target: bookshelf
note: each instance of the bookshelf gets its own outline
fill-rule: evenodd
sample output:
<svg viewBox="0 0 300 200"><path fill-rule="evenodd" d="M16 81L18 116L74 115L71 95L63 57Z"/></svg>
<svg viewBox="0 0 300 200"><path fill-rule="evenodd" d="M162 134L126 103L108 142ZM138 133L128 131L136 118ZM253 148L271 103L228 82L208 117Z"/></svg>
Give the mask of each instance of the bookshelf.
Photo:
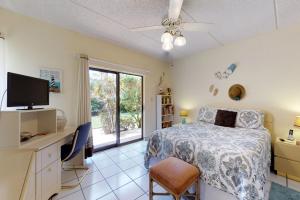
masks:
<svg viewBox="0 0 300 200"><path fill-rule="evenodd" d="M174 119L174 109L172 97L171 95L157 95L156 103L157 109L157 129L161 129L165 128L172 127Z"/></svg>

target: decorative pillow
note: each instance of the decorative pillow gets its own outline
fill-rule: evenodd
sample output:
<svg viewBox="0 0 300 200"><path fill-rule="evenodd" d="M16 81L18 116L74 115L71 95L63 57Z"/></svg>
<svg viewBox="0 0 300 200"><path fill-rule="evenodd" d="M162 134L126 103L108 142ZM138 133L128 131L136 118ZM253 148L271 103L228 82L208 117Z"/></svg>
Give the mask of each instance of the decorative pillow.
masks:
<svg viewBox="0 0 300 200"><path fill-rule="evenodd" d="M224 110L218 110L216 115L215 124L216 125L221 126L234 128L235 126L236 119L237 113L237 112L230 111Z"/></svg>
<svg viewBox="0 0 300 200"><path fill-rule="evenodd" d="M251 129L263 129L264 127L264 113L259 111L251 110L240 110L238 113L236 123L236 127L246 128Z"/></svg>
<svg viewBox="0 0 300 200"><path fill-rule="evenodd" d="M201 107L199 111L198 118L199 121L201 121L209 123L215 123L215 119L217 111L217 109L215 108L210 107L206 106L205 107Z"/></svg>

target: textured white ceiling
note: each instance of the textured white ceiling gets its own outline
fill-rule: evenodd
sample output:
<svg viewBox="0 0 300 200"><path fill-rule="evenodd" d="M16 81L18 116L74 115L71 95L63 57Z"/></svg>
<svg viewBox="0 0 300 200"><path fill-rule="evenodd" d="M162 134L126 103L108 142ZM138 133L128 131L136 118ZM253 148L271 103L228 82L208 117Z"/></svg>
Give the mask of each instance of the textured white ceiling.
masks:
<svg viewBox="0 0 300 200"><path fill-rule="evenodd" d="M134 32L130 31L131 28L155 25L159 25L162 19L167 13L169 0L0 0L0 6L10 10L42 20L88 35L105 39L126 47L141 51L147 54L167 60L183 57L193 53L220 46L235 41L247 38L263 32L272 31L279 28L298 23L300 23L300 0L184 0L182 13L182 17L185 22L210 22L214 23L207 32L183 32L187 40L187 46L179 48L175 47L169 54L161 50L160 37L163 30L159 30L140 32Z"/></svg>

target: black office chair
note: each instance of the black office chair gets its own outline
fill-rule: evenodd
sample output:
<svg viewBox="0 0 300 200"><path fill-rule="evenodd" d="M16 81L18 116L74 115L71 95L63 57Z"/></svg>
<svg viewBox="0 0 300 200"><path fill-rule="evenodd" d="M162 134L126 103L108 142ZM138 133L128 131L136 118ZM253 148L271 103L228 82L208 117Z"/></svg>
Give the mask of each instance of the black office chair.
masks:
<svg viewBox="0 0 300 200"><path fill-rule="evenodd" d="M87 142L91 126L91 122L89 122L79 126L76 130L71 144L65 144L62 146L61 147L61 155L62 167L65 171L66 170L87 169L86 173L83 175L78 184L74 185L66 186L62 186L62 188L70 188L75 187L80 184L80 183L84 178L88 172L88 168L82 167L63 168L63 163L70 160L79 154L79 153L85 146Z"/></svg>

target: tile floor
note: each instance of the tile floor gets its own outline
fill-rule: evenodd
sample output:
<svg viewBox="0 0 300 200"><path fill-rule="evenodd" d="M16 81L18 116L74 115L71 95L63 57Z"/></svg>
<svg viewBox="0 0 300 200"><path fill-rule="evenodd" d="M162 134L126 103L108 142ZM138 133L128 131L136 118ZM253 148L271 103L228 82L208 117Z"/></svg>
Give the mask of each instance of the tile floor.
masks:
<svg viewBox="0 0 300 200"><path fill-rule="evenodd" d="M87 163L90 168L89 174L85 178L78 187L71 190L65 190L58 194L54 199L57 200L148 200L148 175L147 171L144 167L144 154L147 142L143 141L142 141L97 153L91 158L87 159ZM84 170L77 170L75 171L63 171L62 176L62 180L63 184L75 184L83 174ZM274 182L285 185L285 178L272 174L270 179ZM294 189L300 192L300 183L290 180L289 181L289 187ZM160 200L171 200L172 198L168 196L163 196L159 197L157 196L153 199ZM157 192L165 191L159 185L155 185L154 190Z"/></svg>

